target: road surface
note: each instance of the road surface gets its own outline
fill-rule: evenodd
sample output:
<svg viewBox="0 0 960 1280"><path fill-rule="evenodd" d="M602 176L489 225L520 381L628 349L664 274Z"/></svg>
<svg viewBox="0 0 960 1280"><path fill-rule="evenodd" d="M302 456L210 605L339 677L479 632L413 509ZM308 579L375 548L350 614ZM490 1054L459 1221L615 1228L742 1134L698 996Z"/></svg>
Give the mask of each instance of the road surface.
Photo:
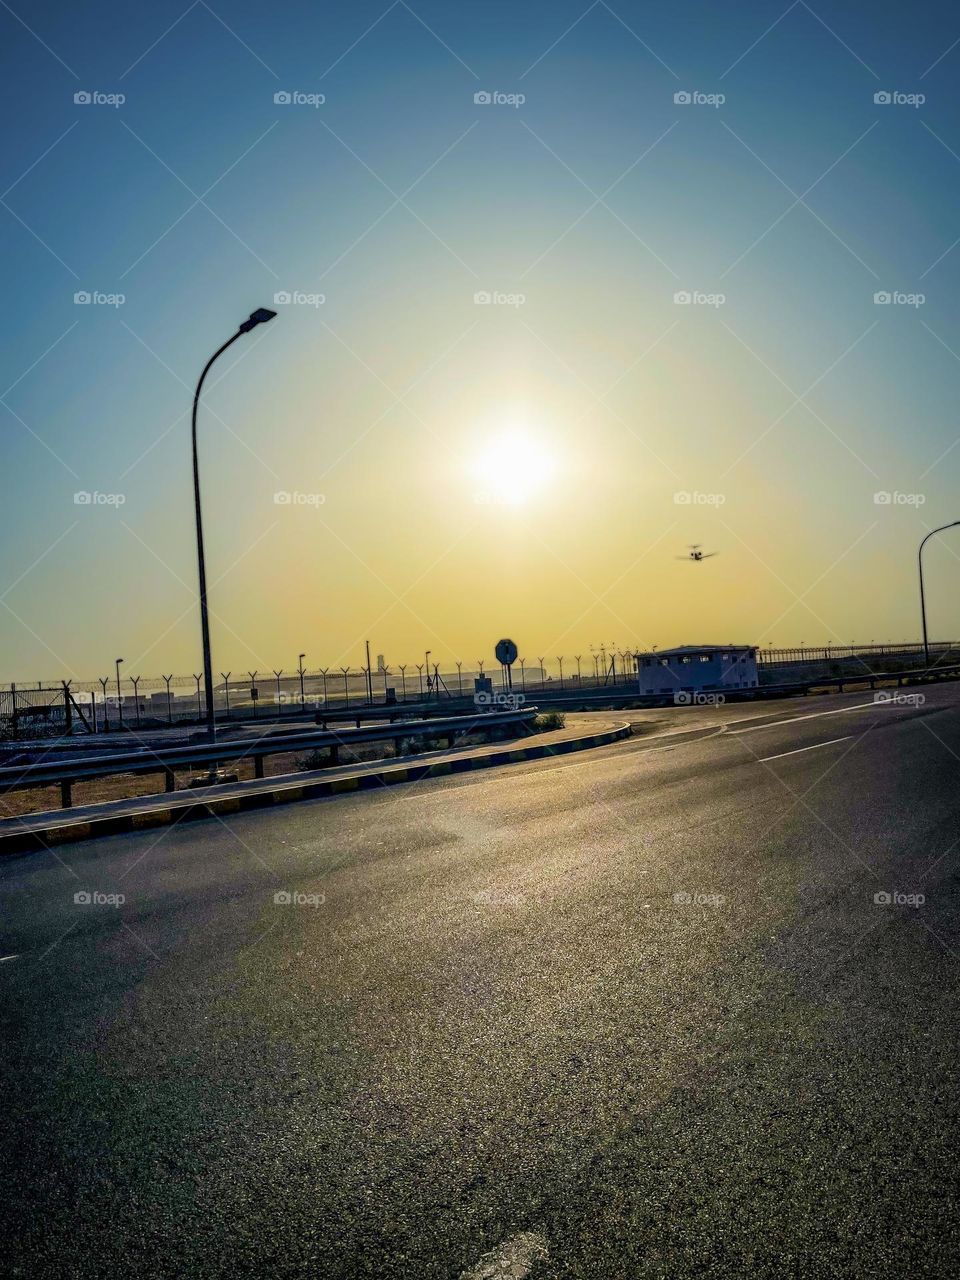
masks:
<svg viewBox="0 0 960 1280"><path fill-rule="evenodd" d="M1 865L6 1273L27 1276L415 1278L761 1276L944 1277L960 1270L956 1190L960 798L960 686L925 689L925 701L874 703L872 693L727 708L693 735L639 738L592 754L59 849Z"/></svg>

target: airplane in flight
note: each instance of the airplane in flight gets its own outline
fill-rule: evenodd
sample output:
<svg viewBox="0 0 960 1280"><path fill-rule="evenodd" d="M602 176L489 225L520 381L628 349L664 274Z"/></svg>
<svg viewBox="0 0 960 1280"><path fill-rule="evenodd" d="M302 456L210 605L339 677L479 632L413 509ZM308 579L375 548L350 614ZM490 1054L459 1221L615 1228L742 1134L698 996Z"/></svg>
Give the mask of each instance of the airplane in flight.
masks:
<svg viewBox="0 0 960 1280"><path fill-rule="evenodd" d="M689 554L675 557L675 559L693 562L699 562L712 557L720 553L706 553L701 550L702 544L689 544Z"/></svg>

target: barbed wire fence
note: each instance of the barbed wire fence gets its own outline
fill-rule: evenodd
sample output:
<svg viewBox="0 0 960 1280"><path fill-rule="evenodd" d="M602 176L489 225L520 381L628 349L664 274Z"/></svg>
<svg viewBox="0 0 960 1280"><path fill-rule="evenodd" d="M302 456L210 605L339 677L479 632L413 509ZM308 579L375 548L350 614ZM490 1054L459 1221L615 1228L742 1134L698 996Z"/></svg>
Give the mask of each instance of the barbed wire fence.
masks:
<svg viewBox="0 0 960 1280"><path fill-rule="evenodd" d="M355 709L374 705L435 703L473 697L478 688L506 686L506 679L496 663L472 662L429 663L425 661L354 667L277 668L221 673L213 688L217 720L228 722L254 721ZM205 694L202 673L153 675L110 675L84 681L41 680L0 686L0 737L11 738L132 730L202 722ZM549 692L624 688L636 682L636 651L601 645L590 647L586 653L518 658L511 671L510 688L528 697ZM771 677L777 668L799 666L834 674L854 664L861 669L884 670L899 664L922 666L923 646L918 641L895 644L798 646L786 648L757 647L759 670ZM960 641L930 643L931 666L960 660Z"/></svg>

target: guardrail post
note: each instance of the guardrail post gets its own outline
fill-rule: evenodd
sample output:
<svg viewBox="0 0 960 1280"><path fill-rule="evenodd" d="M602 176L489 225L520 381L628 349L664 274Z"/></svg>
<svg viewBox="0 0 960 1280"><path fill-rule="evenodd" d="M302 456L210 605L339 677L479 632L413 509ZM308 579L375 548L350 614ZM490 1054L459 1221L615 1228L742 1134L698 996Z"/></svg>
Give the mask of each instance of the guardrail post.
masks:
<svg viewBox="0 0 960 1280"><path fill-rule="evenodd" d="M165 792L174 792L176 788L175 779L175 774L172 769L166 768L163 770L164 784L164 788Z"/></svg>
<svg viewBox="0 0 960 1280"><path fill-rule="evenodd" d="M329 762L331 765L335 765L339 763L339 748L338 744L334 743L329 747L330 753Z"/></svg>
<svg viewBox="0 0 960 1280"><path fill-rule="evenodd" d="M72 808L72 783L68 780L60 780L61 808Z"/></svg>
<svg viewBox="0 0 960 1280"><path fill-rule="evenodd" d="M262 779L264 776L264 758L262 754L254 755L254 774L255 778Z"/></svg>

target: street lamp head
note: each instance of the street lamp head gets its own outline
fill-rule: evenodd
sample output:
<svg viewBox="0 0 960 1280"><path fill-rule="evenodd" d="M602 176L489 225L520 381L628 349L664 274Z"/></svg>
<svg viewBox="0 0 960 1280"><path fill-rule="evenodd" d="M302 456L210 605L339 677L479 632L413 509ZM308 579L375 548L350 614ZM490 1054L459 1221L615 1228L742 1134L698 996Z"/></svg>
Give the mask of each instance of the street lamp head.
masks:
<svg viewBox="0 0 960 1280"><path fill-rule="evenodd" d="M240 324L239 328L239 332L244 333L248 332L258 325L275 318L277 312L264 308L259 308L250 314L247 320Z"/></svg>

